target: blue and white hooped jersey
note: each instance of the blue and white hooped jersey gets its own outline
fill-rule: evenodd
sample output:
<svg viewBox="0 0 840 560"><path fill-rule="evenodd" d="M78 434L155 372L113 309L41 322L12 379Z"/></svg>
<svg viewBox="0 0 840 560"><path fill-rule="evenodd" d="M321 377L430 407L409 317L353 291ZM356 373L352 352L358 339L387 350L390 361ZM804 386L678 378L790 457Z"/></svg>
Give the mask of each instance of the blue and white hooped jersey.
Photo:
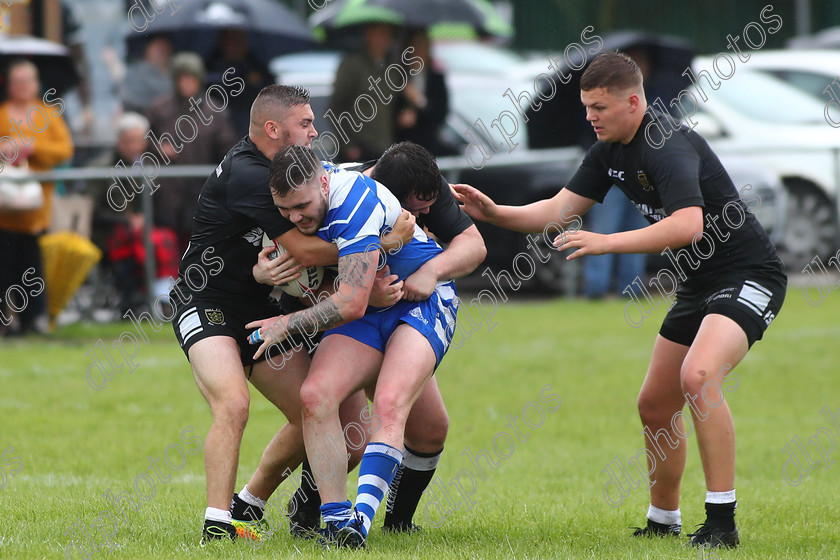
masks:
<svg viewBox="0 0 840 560"><path fill-rule="evenodd" d="M340 256L381 248L380 236L391 229L402 212L401 204L387 188L361 173L338 168L329 164L324 165L330 175L329 206L323 225L318 232L318 236L337 245ZM421 228L415 225L414 238L396 253L384 255L391 272L403 280L436 255L442 252L441 247L433 240L429 238Z"/></svg>

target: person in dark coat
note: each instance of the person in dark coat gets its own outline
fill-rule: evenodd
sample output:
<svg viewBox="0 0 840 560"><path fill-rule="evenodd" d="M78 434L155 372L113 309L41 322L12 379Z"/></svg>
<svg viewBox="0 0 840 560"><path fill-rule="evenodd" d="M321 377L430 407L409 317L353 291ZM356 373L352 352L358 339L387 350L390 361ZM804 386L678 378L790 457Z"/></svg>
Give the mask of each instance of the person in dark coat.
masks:
<svg viewBox="0 0 840 560"><path fill-rule="evenodd" d="M205 70L201 58L195 53L179 53L172 59L174 92L156 100L150 108L147 116L151 127L150 144L163 165L182 165L219 164L236 138L228 116L229 108L219 112L207 108L204 88ZM193 219L199 195L206 177L178 179L159 179L160 186L153 195L155 225L171 228L176 232L181 250L185 249L192 233Z"/></svg>
<svg viewBox="0 0 840 560"><path fill-rule="evenodd" d="M403 105L397 117L397 141L411 141L424 147L434 155L443 155L444 150L439 140L440 127L444 122L449 110L449 97L444 75L433 64L430 53L430 42L425 29L417 29L410 32L407 48L414 48L413 56L421 57L423 64L422 71L410 77L409 82L403 91Z"/></svg>

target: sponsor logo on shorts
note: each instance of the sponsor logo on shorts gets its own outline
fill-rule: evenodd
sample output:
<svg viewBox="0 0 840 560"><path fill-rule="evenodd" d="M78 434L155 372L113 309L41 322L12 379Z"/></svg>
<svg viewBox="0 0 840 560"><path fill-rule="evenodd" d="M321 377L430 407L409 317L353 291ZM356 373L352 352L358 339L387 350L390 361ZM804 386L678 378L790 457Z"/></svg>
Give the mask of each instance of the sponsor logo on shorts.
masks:
<svg viewBox="0 0 840 560"><path fill-rule="evenodd" d="M707 305L714 301L721 299L731 299L736 288L734 287L729 287L718 291L706 298L705 303Z"/></svg>
<svg viewBox="0 0 840 560"><path fill-rule="evenodd" d="M416 308L411 309L409 313L412 316L419 320L424 324L428 324L428 322L423 316L422 311L418 308L414 307Z"/></svg>
<svg viewBox="0 0 840 560"><path fill-rule="evenodd" d="M225 321L223 313L220 309L205 309L205 315L209 323L215 325L224 325Z"/></svg>

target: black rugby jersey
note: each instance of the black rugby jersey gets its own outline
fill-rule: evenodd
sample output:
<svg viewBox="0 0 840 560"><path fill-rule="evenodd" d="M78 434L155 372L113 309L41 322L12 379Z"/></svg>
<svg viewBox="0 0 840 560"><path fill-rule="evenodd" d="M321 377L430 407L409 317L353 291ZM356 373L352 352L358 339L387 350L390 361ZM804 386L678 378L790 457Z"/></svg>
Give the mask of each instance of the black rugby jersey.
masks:
<svg viewBox="0 0 840 560"><path fill-rule="evenodd" d="M234 295L238 301L253 302L266 301L273 287L257 283L251 272L262 246L263 232L273 239L293 228L293 224L281 216L273 201L268 184L270 161L255 145L247 135L231 149L205 183L200 194L194 218L194 228L190 243L179 268L179 275L183 280L180 284L182 290L206 298L229 298ZM219 271L219 264L208 265L207 260L219 257L224 264ZM194 267L200 267L204 272L204 276Z"/></svg>
<svg viewBox="0 0 840 560"><path fill-rule="evenodd" d="M580 167L565 187L576 194L601 202L613 184L621 189L648 221L652 224L680 209L693 206L702 206L704 217L704 235L694 248L690 245L686 247L698 267L694 268L682 259L680 265L688 278L728 268L739 268L777 259L775 250L766 233L745 202L741 200L735 186L719 159L700 135L663 114L655 112L658 122L647 111L634 139L627 144L598 141L588 150ZM647 130L653 142L661 142L663 137L657 126L672 134L657 148L652 146L646 137ZM749 190L743 196L749 201Z"/></svg>
<svg viewBox="0 0 840 560"><path fill-rule="evenodd" d="M441 193L430 207L428 214L422 214L416 218L416 223L422 227L426 227L440 242L449 243L458 235L473 225L471 218L465 213L460 208L451 192L449 184L445 179L441 178L442 184ZM378 160L371 160L355 166L347 166L350 170L362 172L374 166Z"/></svg>

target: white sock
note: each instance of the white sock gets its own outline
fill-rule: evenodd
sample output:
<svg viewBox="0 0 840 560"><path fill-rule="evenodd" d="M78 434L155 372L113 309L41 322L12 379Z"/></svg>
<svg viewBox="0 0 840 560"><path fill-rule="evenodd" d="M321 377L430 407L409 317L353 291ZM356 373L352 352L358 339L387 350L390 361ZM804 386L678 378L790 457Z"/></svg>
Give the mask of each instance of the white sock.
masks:
<svg viewBox="0 0 840 560"><path fill-rule="evenodd" d="M232 520L231 516L230 511L226 510L222 510L217 508L207 507L205 513L205 520L218 521L224 523L231 524Z"/></svg>
<svg viewBox="0 0 840 560"><path fill-rule="evenodd" d="M647 514L647 518L654 522L666 525L681 525L681 513L679 509L675 510L664 510L649 504L649 509Z"/></svg>
<svg viewBox="0 0 840 560"><path fill-rule="evenodd" d="M736 494L735 489L731 489L733 490L722 492L718 492L706 491L706 498L704 502L714 504L724 504L729 503L736 502Z"/></svg>
<svg viewBox="0 0 840 560"><path fill-rule="evenodd" d="M238 494L239 498L245 502L252 506L258 507L264 510L268 501L259 498L251 494L248 490L246 484Z"/></svg>

